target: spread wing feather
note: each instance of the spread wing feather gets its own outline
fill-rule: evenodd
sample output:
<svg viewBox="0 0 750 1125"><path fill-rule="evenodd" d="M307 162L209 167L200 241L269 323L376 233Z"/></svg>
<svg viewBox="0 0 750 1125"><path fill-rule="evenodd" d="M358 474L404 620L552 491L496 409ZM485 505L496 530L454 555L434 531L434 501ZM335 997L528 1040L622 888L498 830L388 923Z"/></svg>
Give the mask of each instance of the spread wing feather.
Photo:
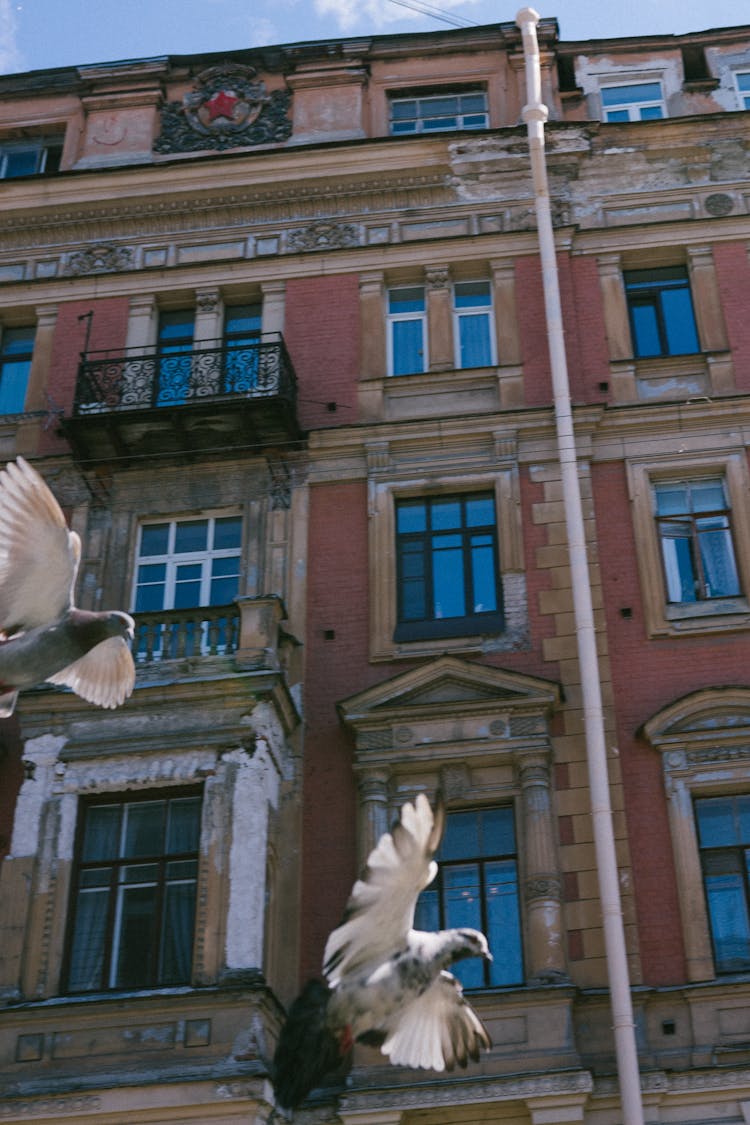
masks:
<svg viewBox="0 0 750 1125"><path fill-rule="evenodd" d="M469 1059L478 1061L480 1049L491 1047L490 1038L483 1024L463 995L461 985L452 974L442 971L422 994L399 1012L381 1049L394 1065L432 1069L436 1071L451 1070L457 1065L465 1067Z"/></svg>
<svg viewBox="0 0 750 1125"><path fill-rule="evenodd" d="M335 988L346 975L376 964L406 947L407 936L413 924L415 906L418 895L435 877L437 866L432 858L440 842L444 825L443 803L439 800L434 814L427 797L420 792L414 804L407 803L402 807L400 820L391 832L383 835L369 856L364 877L355 883L347 904L343 923L331 933L326 944L323 969L330 987Z"/></svg>
<svg viewBox="0 0 750 1125"><path fill-rule="evenodd" d="M91 648L83 657L48 678L48 682L69 687L78 695L87 701L105 708L116 708L132 693L135 680L135 667L129 646L122 637L110 637Z"/></svg>
<svg viewBox="0 0 750 1125"><path fill-rule="evenodd" d="M9 463L0 474L0 629L9 632L28 629L54 621L69 608L80 555L80 540L77 534L68 530L62 510L42 478L29 464L19 457L17 461Z"/></svg>

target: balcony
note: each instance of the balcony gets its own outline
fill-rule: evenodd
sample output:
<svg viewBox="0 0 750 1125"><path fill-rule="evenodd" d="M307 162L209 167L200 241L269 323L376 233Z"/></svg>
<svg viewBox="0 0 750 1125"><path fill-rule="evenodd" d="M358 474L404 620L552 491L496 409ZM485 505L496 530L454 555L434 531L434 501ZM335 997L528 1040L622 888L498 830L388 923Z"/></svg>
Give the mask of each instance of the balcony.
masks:
<svg viewBox="0 0 750 1125"><path fill-rule="evenodd" d="M239 647L240 623L240 611L236 603L228 606L216 606L135 613L136 628L132 648L136 665L153 665L172 660L192 660L199 657L233 655Z"/></svg>
<svg viewBox="0 0 750 1125"><path fill-rule="evenodd" d="M243 450L257 450L287 444L301 437L296 411L296 376L281 335L269 334L244 344L223 345L221 341L202 342L192 350L168 353L141 348L83 353L78 372L72 416L61 420L62 430L79 462L99 463L122 459L133 462L158 457L189 461L197 457L231 455Z"/></svg>

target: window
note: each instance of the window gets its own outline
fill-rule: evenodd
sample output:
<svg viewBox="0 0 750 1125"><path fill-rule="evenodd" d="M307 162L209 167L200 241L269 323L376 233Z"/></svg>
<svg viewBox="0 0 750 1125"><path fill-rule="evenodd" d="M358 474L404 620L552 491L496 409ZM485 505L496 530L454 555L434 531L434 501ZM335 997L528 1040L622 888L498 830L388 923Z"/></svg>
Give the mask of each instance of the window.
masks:
<svg viewBox="0 0 750 1125"><path fill-rule="evenodd" d="M497 633L503 629L494 498L491 492L456 496L398 500L396 510L397 569L398 602L395 641L404 641L430 637L449 637L472 633Z"/></svg>
<svg viewBox="0 0 750 1125"><path fill-rule="evenodd" d="M750 923L748 874L750 865L750 795L697 799L695 808L705 892L716 972L724 973L750 970Z"/></svg>
<svg viewBox="0 0 750 1125"><path fill-rule="evenodd" d="M176 610L207 606L228 606L237 595L239 586L242 525L241 515L144 524L141 528L133 603L134 612L152 614L164 610ZM215 637L209 638L210 622L197 619L187 622L181 629L180 624L145 626L139 630L139 655L141 659L149 658L154 650L160 655L177 655L180 646L188 653L195 649L224 651L229 638L230 617L229 613L214 622Z"/></svg>
<svg viewBox="0 0 750 1125"><path fill-rule="evenodd" d="M0 340L0 414L23 413L32 358L35 332L34 327L4 328Z"/></svg>
<svg viewBox="0 0 750 1125"><path fill-rule="evenodd" d="M181 404L189 396L191 379L194 330L194 312L191 308L181 310L162 310L159 315L157 347L159 353L158 370L158 389L156 401L159 406Z"/></svg>
<svg viewBox="0 0 750 1125"><path fill-rule="evenodd" d="M0 179L7 179L30 175L55 172L59 170L60 161L62 153L62 139L51 139L47 140L10 142L0 145Z"/></svg>
<svg viewBox="0 0 750 1125"><path fill-rule="evenodd" d="M455 282L453 289L456 355L456 366L462 369L466 368L490 366L495 362L494 347L494 334L492 328L492 295L489 281Z"/></svg>
<svg viewBox="0 0 750 1125"><path fill-rule="evenodd" d="M472 927L486 933L493 960L489 965L475 959L457 963L452 970L466 988L499 987L523 983L524 978L519 903L518 869L513 809L506 807L448 813L444 838L436 857L439 864L437 879L420 895L414 925L425 930L459 927Z"/></svg>
<svg viewBox="0 0 750 1125"><path fill-rule="evenodd" d="M169 608L184 608L228 604L238 593L242 520L239 515L148 524L142 525L139 549L134 604L134 612L146 612Z"/></svg>
<svg viewBox="0 0 750 1125"><path fill-rule="evenodd" d="M745 72L736 72L735 77L736 85L741 109L750 109L750 71Z"/></svg>
<svg viewBox="0 0 750 1125"><path fill-rule="evenodd" d="M446 91L439 93L409 97L395 97L390 100L391 133L395 135L448 130L484 129L489 126L486 91Z"/></svg>
<svg viewBox="0 0 750 1125"><path fill-rule="evenodd" d="M201 795L192 793L175 796L122 801L105 800L84 804L77 865L74 875L71 933L68 959L67 992L76 993L113 989L131 989L179 985L190 983L196 895L201 806Z"/></svg>
<svg viewBox="0 0 750 1125"><path fill-rule="evenodd" d="M389 375L398 375L420 373L426 371L427 349L426 336L427 334L425 292L424 286L410 286L390 289L388 293L388 337Z"/></svg>
<svg viewBox="0 0 750 1125"><path fill-rule="evenodd" d="M226 352L225 356L224 393L243 393L256 386L257 382L259 351L258 345L261 333L262 308L260 304L229 306L225 308L223 341Z"/></svg>
<svg viewBox="0 0 750 1125"><path fill-rule="evenodd" d="M601 87L601 95L604 118L606 122L633 121L662 118L666 115L662 89L660 81L653 81Z"/></svg>
<svg viewBox="0 0 750 1125"><path fill-rule="evenodd" d="M687 270L681 266L654 269L624 271L624 281L636 357L650 357L693 354L700 350Z"/></svg>
<svg viewBox="0 0 750 1125"><path fill-rule="evenodd" d="M740 589L730 523L730 513L724 479L719 476L693 480L658 483L654 486L657 523L667 590L667 598L670 603L687 603L739 595Z"/></svg>

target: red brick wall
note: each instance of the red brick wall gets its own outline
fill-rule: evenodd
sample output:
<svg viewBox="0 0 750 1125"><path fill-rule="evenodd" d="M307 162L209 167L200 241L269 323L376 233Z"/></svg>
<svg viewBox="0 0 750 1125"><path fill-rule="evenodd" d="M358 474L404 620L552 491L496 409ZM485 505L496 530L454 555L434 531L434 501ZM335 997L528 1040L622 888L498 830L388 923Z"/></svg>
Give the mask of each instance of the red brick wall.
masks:
<svg viewBox="0 0 750 1125"><path fill-rule="evenodd" d="M129 308L128 297L73 302L60 305L55 328L51 365L47 387L51 410L62 409L67 417L71 414L79 360L86 341L87 321L77 318L93 310L88 350L119 349L125 346ZM66 451L67 445L56 433L53 426L41 435L40 454L52 454Z"/></svg>
<svg viewBox="0 0 750 1125"><path fill-rule="evenodd" d="M750 261L745 243L717 243L713 248L714 258L720 294L727 330L729 346L732 352L735 379L738 390L750 391L750 318L748 314L748 294L750 290Z"/></svg>
<svg viewBox="0 0 750 1125"><path fill-rule="evenodd" d="M352 273L290 280L287 284L284 335L298 378L298 405L301 424L304 429L353 424L357 421L357 388L360 360L360 319L358 277ZM328 411L328 403L336 403L336 411Z"/></svg>
<svg viewBox="0 0 750 1125"><path fill-rule="evenodd" d="M17 715L0 722L0 862L8 852L13 828L15 805L23 778L22 753L22 745Z"/></svg>
<svg viewBox="0 0 750 1125"><path fill-rule="evenodd" d="M323 949L328 933L339 922L357 870L356 843L356 792L352 767L352 741L340 723L336 709L337 702L363 689L380 676L368 676L368 589L366 484L348 483L313 487L310 496L308 597L308 624L306 636L303 858L303 881L301 915L302 979L320 975ZM333 629L335 636L327 641L324 631Z"/></svg>
<svg viewBox="0 0 750 1125"><path fill-rule="evenodd" d="M597 265L593 258L559 254L557 262L570 392L573 402L601 401L607 395L599 389L599 383L608 380L609 362ZM516 294L524 371L525 403L529 406L549 405L553 400L547 340L540 258L531 256L516 259Z"/></svg>
<svg viewBox="0 0 750 1125"><path fill-rule="evenodd" d="M717 638L691 637L648 639L645 632L630 505L623 465L613 464L595 466L595 504L617 719L619 752L622 767L645 983L662 985L684 982L684 956L672 851L660 755L637 736L641 725L667 704L691 692L706 687L749 682L748 641L744 634L727 634ZM632 608L632 617L624 620L619 611L624 607Z"/></svg>

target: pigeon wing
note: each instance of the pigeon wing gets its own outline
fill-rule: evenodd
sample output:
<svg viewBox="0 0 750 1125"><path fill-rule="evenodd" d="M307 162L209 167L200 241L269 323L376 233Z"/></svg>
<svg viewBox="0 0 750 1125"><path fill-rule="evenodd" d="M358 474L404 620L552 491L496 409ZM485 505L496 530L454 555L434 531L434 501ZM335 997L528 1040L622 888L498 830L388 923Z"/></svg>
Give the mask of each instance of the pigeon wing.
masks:
<svg viewBox="0 0 750 1125"><path fill-rule="evenodd" d="M93 647L82 657L48 678L48 682L68 687L85 700L105 708L115 708L131 695L135 681L135 668L130 648L124 638L116 636L105 639Z"/></svg>
<svg viewBox="0 0 750 1125"><path fill-rule="evenodd" d="M402 807L400 819L391 832L383 835L369 856L364 877L355 883L348 901L343 923L329 935L325 950L323 970L331 988L335 988L347 974L375 965L406 947L407 936L412 927L416 901L419 894L435 877L437 866L432 858L440 842L444 825L443 803L439 800L434 813L426 796L419 793L414 804L407 803Z"/></svg>
<svg viewBox="0 0 750 1125"><path fill-rule="evenodd" d="M430 986L414 1000L399 1010L390 1027L388 1036L381 1048L392 1064L440 1071L454 1069L456 1065L465 1067L470 1059L477 1062L481 1048L490 1049L491 1042L487 1031L471 1005L465 1000L460 983L451 973L442 970Z"/></svg>
<svg viewBox="0 0 750 1125"><path fill-rule="evenodd" d="M68 530L62 510L40 475L21 457L0 472L0 630L11 633L50 623L60 617L71 605L73 587L80 557L80 540L77 534Z"/></svg>

